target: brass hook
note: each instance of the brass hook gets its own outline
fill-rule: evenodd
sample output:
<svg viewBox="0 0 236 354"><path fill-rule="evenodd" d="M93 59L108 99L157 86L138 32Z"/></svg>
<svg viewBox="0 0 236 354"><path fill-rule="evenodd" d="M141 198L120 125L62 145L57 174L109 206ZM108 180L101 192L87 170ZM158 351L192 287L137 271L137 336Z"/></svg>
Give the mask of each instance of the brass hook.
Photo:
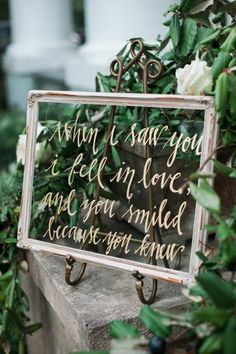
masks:
<svg viewBox="0 0 236 354"><path fill-rule="evenodd" d="M143 67L143 79L144 93L147 93L148 91L148 80L156 80L161 76L163 71L163 67L161 63L157 60L151 59L147 61Z"/></svg>
<svg viewBox="0 0 236 354"><path fill-rule="evenodd" d="M115 77L118 77L119 80L121 80L123 73L123 65L122 61L118 58L117 58L113 60L110 65L110 70L111 74Z"/></svg>
<svg viewBox="0 0 236 354"><path fill-rule="evenodd" d="M73 266L76 261L71 255L67 255L66 257L66 261L65 276L65 280L67 284L73 286L77 285L80 281L85 271L87 264L88 263L82 263L81 266L80 270L78 274L74 280L71 280L70 278L73 268Z"/></svg>
<svg viewBox="0 0 236 354"><path fill-rule="evenodd" d="M145 66L148 78L152 80L156 80L161 76L163 71L163 67L159 60L151 59L145 64ZM150 71L151 67L152 68L156 71L154 72Z"/></svg>
<svg viewBox="0 0 236 354"><path fill-rule="evenodd" d="M145 277L137 271L136 271L132 273L133 277L137 280L135 284L136 288L140 301L144 304L150 305L153 304L156 298L157 294L158 280L156 279L152 279L152 291L150 297L147 299L146 299L143 291L144 283L143 281Z"/></svg>
<svg viewBox="0 0 236 354"><path fill-rule="evenodd" d="M113 76L118 78L118 81L121 81L123 75L137 62L142 66L140 59L144 52L144 44L141 40L137 39L132 41L131 45L130 50L132 57L132 58L125 68L120 58L118 57L111 62L110 67L110 71Z"/></svg>
<svg viewBox="0 0 236 354"><path fill-rule="evenodd" d="M135 59L138 60L144 52L144 42L140 39L135 39L131 41L130 51L133 58L137 58Z"/></svg>

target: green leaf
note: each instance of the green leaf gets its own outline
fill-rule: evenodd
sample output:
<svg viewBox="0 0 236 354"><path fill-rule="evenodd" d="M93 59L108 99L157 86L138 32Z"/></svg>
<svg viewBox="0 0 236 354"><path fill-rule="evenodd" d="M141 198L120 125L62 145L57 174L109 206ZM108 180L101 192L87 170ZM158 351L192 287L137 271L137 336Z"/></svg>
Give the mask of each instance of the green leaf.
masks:
<svg viewBox="0 0 236 354"><path fill-rule="evenodd" d="M7 238L4 243L8 244L12 244L17 242L17 239L12 237L11 238Z"/></svg>
<svg viewBox="0 0 236 354"><path fill-rule="evenodd" d="M218 173L225 176L229 176L233 171L236 171L236 170L222 163L217 160L213 160L215 169Z"/></svg>
<svg viewBox="0 0 236 354"><path fill-rule="evenodd" d="M113 160L115 164L116 167L118 168L120 166L121 162L120 157L115 147L113 146L112 145L111 149Z"/></svg>
<svg viewBox="0 0 236 354"><path fill-rule="evenodd" d="M217 235L218 239L226 239L232 236L233 236L234 232L232 228L224 221L226 220L220 220L219 224L217 226Z"/></svg>
<svg viewBox="0 0 236 354"><path fill-rule="evenodd" d="M159 53L166 47L169 42L170 38L170 32L168 32L160 44L159 50L158 51Z"/></svg>
<svg viewBox="0 0 236 354"><path fill-rule="evenodd" d="M31 335L35 332L41 328L42 328L42 324L40 323L36 323L25 327L24 330L25 333Z"/></svg>
<svg viewBox="0 0 236 354"><path fill-rule="evenodd" d="M24 340L20 340L18 346L18 354L25 354L25 345Z"/></svg>
<svg viewBox="0 0 236 354"><path fill-rule="evenodd" d="M193 51L196 52L201 46L201 42L206 38L210 36L214 31L213 29L209 28L208 28L201 26L202 27L198 27L197 32L197 34L196 43Z"/></svg>
<svg viewBox="0 0 236 354"><path fill-rule="evenodd" d="M192 0L181 0L180 6L180 10L183 12L187 12L188 11L195 6L194 1Z"/></svg>
<svg viewBox="0 0 236 354"><path fill-rule="evenodd" d="M205 262L209 259L201 252L200 251L196 252L196 254L199 258L201 261Z"/></svg>
<svg viewBox="0 0 236 354"><path fill-rule="evenodd" d="M8 208L7 206L3 206L0 213L0 220L1 222L5 222L7 219Z"/></svg>
<svg viewBox="0 0 236 354"><path fill-rule="evenodd" d="M169 27L171 23L171 20L169 19L163 22L163 24L164 26Z"/></svg>
<svg viewBox="0 0 236 354"><path fill-rule="evenodd" d="M170 123L173 127L174 126L179 125L180 121L181 120L171 120Z"/></svg>
<svg viewBox="0 0 236 354"><path fill-rule="evenodd" d="M208 12L204 11L200 11L202 12L199 12L195 14L191 14L191 18L195 20L197 23L198 24L199 24L209 27L211 26L211 22L209 20L209 16Z"/></svg>
<svg viewBox="0 0 236 354"><path fill-rule="evenodd" d="M236 123L236 98L235 100L236 94L236 78L235 76L231 76L229 79L229 88L230 90L229 95L229 99L230 111L232 119L232 123L233 125L235 121Z"/></svg>
<svg viewBox="0 0 236 354"><path fill-rule="evenodd" d="M10 278L13 277L13 271L12 270L8 270L8 271L1 275L0 276L0 282Z"/></svg>
<svg viewBox="0 0 236 354"><path fill-rule="evenodd" d="M229 68L231 68L235 66L236 66L236 57L232 58L232 59L229 64Z"/></svg>
<svg viewBox="0 0 236 354"><path fill-rule="evenodd" d="M202 3L203 3L207 0L182 0L180 4L180 10L183 12L187 12L192 9L194 9L194 8Z"/></svg>
<svg viewBox="0 0 236 354"><path fill-rule="evenodd" d="M213 232L216 230L216 225L205 225L205 229L208 231Z"/></svg>
<svg viewBox="0 0 236 354"><path fill-rule="evenodd" d="M233 27L228 36L221 46L220 49L226 52L231 52L231 50L234 50L236 46L236 28L234 27Z"/></svg>
<svg viewBox="0 0 236 354"><path fill-rule="evenodd" d="M234 178L236 178L236 170L234 170L234 171L230 173L229 177Z"/></svg>
<svg viewBox="0 0 236 354"><path fill-rule="evenodd" d="M219 12L213 19L212 17L212 22L215 24L219 23L220 21L224 19L224 12Z"/></svg>
<svg viewBox="0 0 236 354"><path fill-rule="evenodd" d="M222 131L222 142L225 146L229 146L235 142L235 133L227 130L226 131Z"/></svg>
<svg viewBox="0 0 236 354"><path fill-rule="evenodd" d="M227 68L228 65L231 59L231 55L229 53L220 51L218 55L214 61L212 68L213 76L214 80L216 80L218 76L222 73L225 68Z"/></svg>
<svg viewBox="0 0 236 354"><path fill-rule="evenodd" d="M225 6L220 7L220 12L227 12L231 13L236 14L236 1L233 1L229 3L224 5Z"/></svg>
<svg viewBox="0 0 236 354"><path fill-rule="evenodd" d="M170 34L174 47L177 47L178 44L180 39L180 23L178 15L174 14L171 19L170 30Z"/></svg>
<svg viewBox="0 0 236 354"><path fill-rule="evenodd" d="M109 327L110 333L113 338L122 338L130 336L133 337L139 337L139 333L137 329L135 327L131 326L126 323L122 321L112 321L109 325Z"/></svg>
<svg viewBox="0 0 236 354"><path fill-rule="evenodd" d="M228 238L222 242L221 243L221 257L224 263L224 267L227 268L236 263L236 240L231 237L232 238ZM233 231L232 228L231 230Z"/></svg>
<svg viewBox="0 0 236 354"><path fill-rule="evenodd" d="M220 211L220 199L219 197L212 188L206 180L201 180L199 187L195 184L191 182L189 182L191 193L197 202L205 208L211 212L219 213Z"/></svg>
<svg viewBox="0 0 236 354"><path fill-rule="evenodd" d="M200 42L201 45L210 43L211 42L214 40L220 35L221 31L219 28L218 30L217 30L213 33L204 39Z"/></svg>
<svg viewBox="0 0 236 354"><path fill-rule="evenodd" d="M223 350L224 354L231 354L235 352L236 346L236 319L233 317L231 317L225 329L223 341Z"/></svg>
<svg viewBox="0 0 236 354"><path fill-rule="evenodd" d="M79 202L80 201L76 198L74 198L73 202L72 200L71 211L73 215L70 216L70 228L71 228L77 225L78 221Z"/></svg>
<svg viewBox="0 0 236 354"><path fill-rule="evenodd" d="M197 281L206 292L214 304L220 308L228 309L236 306L236 297L235 288L231 285L233 284L228 283L220 277L214 273L212 272L207 272L202 274L197 277Z"/></svg>
<svg viewBox="0 0 236 354"><path fill-rule="evenodd" d="M168 13L173 12L174 12L178 9L179 5L175 3L173 4L171 4L168 9L163 15L166 16Z"/></svg>
<svg viewBox="0 0 236 354"><path fill-rule="evenodd" d="M171 82L167 85L165 85L167 86L163 89L162 94L165 94L170 93L170 90L171 92L174 86L175 86L175 82Z"/></svg>
<svg viewBox="0 0 236 354"><path fill-rule="evenodd" d="M163 55L161 58L163 61L168 60L166 61L171 61L175 59L175 52L172 48L171 50L167 52L164 54Z"/></svg>
<svg viewBox="0 0 236 354"><path fill-rule="evenodd" d="M212 178L214 177L213 173L212 175L207 175L197 172L192 174L191 174L189 178L190 181L193 181L199 178L204 178L202 179L206 178L204 179L208 178Z"/></svg>
<svg viewBox="0 0 236 354"><path fill-rule="evenodd" d="M108 78L100 73L98 73L97 76L99 84L99 85L101 89L100 91L109 92L110 92L110 83Z"/></svg>
<svg viewBox="0 0 236 354"><path fill-rule="evenodd" d="M2 326L2 331L3 333L6 329L8 325L9 315L9 310L5 309L4 308L2 315L2 320L1 318Z"/></svg>
<svg viewBox="0 0 236 354"><path fill-rule="evenodd" d="M190 18L186 18L183 22L183 24L181 30L181 35L180 46L179 55L182 57L184 57L188 55L193 48L195 44L197 35L197 25L196 21Z"/></svg>
<svg viewBox="0 0 236 354"><path fill-rule="evenodd" d="M88 195L91 196L93 195L95 187L95 185L93 181L92 181L88 183L87 192Z"/></svg>
<svg viewBox="0 0 236 354"><path fill-rule="evenodd" d="M209 322L217 326L223 326L228 319L231 315L231 312L227 310L223 309L220 309L216 307L210 307L208 308L200 309L193 312L192 315L193 320L195 320L203 322Z"/></svg>
<svg viewBox="0 0 236 354"><path fill-rule="evenodd" d="M150 331L155 335L165 338L169 336L171 332L170 333L170 328L164 324L164 320L166 320L166 317L156 311L152 310L149 306L144 306L141 311L140 314L140 319L148 330Z"/></svg>
<svg viewBox="0 0 236 354"><path fill-rule="evenodd" d="M221 348L222 342L222 334L213 334L206 339L201 346L199 352L199 354L214 354L218 353Z"/></svg>
<svg viewBox="0 0 236 354"><path fill-rule="evenodd" d="M15 284L15 279L13 278L10 283L8 287L6 292L7 296L6 303L7 308L11 309L13 305L15 289L16 282Z"/></svg>
<svg viewBox="0 0 236 354"><path fill-rule="evenodd" d="M228 104L229 88L230 83L228 74L226 72L222 72L217 79L215 89L215 98L216 108L217 112L219 112L220 117L223 117L226 110Z"/></svg>

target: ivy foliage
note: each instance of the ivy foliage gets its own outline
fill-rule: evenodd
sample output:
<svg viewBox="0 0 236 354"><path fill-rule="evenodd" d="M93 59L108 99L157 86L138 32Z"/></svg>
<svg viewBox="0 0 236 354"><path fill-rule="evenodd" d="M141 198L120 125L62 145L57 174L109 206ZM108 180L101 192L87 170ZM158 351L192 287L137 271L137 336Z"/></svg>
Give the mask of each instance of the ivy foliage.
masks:
<svg viewBox="0 0 236 354"><path fill-rule="evenodd" d="M25 342L25 334L31 334L41 326L40 324L29 324L30 319L25 315L29 309L29 305L27 297L21 287L19 275L20 270L27 271L27 263L20 256L16 248L16 241L17 227L19 215L19 205L22 182L22 173L13 167L9 172L1 171L0 178L0 310L0 353L22 354L26 353Z"/></svg>
<svg viewBox="0 0 236 354"><path fill-rule="evenodd" d="M157 44L150 46L146 46L146 51L162 62L164 68L162 77L156 82L150 83L150 92L154 93L169 94L175 94L177 89L176 70L183 67L195 59L196 55L199 55L200 59L206 61L209 67L212 67L213 79L213 87L211 92L204 93L215 96L216 106L218 112L221 129L222 141L224 145L229 145L236 142L236 101L235 99L236 77L235 73L236 69L236 28L234 19L235 17L235 2L219 1L215 1L181 1L180 6L176 4L170 6L165 15L171 17L164 23L168 30L164 39L158 39ZM135 66L133 72L127 74L122 83L121 87L122 91L129 92L143 92L143 88L142 84L138 82L136 74L138 70ZM98 87L102 85L102 89L107 93L115 90L116 80L111 76L105 76L98 74ZM131 60L125 51L126 47L124 47L117 56L126 64ZM199 6L204 6L204 11L197 12Z"/></svg>

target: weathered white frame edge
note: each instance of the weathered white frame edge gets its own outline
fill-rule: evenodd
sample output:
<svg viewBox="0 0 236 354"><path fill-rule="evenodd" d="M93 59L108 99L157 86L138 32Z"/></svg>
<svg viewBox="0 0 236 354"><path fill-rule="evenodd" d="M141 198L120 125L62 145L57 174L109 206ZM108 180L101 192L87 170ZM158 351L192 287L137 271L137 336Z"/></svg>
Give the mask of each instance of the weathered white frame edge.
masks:
<svg viewBox="0 0 236 354"><path fill-rule="evenodd" d="M200 260L196 255L196 251L204 251L207 240L207 232L203 226L208 223L209 217L209 213L196 203L193 231L189 272L184 272L180 271L138 262L90 252L50 243L29 238L29 232L31 212L32 193L34 172L34 161L36 137L36 131L38 116L38 103L42 102L59 103L65 103L107 105L134 106L140 106L154 108L180 108L204 110L205 112L202 148L200 163L202 165L215 148L218 136L218 127L214 101L213 97L205 96L158 95L154 94L96 93L56 91L30 91L28 96L27 119L27 126L26 131L27 137L25 166L22 192L21 209L18 231L18 239L17 246L24 249L36 251L41 251L56 255L65 256L69 254L79 261L97 264L113 268L132 272L137 271L146 276L175 283L185 284L197 274L200 264ZM211 160L204 166L202 172L210 175L213 171L213 164Z"/></svg>

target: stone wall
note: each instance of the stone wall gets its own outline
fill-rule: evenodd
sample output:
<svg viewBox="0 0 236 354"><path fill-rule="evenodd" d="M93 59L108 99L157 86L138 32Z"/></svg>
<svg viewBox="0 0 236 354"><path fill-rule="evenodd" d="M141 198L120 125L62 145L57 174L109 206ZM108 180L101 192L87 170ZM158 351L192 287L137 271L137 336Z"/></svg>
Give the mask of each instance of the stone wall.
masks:
<svg viewBox="0 0 236 354"><path fill-rule="evenodd" d="M27 258L29 265L29 273L21 275L24 289L29 297L31 306L31 311L29 315L33 322L42 322L43 327L31 337L28 337L28 346L29 354L66 354L72 351L94 349L99 350L106 349L109 345L108 325L110 321L119 319L137 325L145 335L145 332L138 320L139 312L142 306L136 293L134 280L131 274L92 265L88 265L85 276L79 285L75 287L71 287L64 282L64 271L65 263L62 258L35 252L27 252ZM158 297L153 307L160 309L169 309L174 312L189 306L187 300L182 297L181 292L182 287L164 282L160 282Z"/></svg>

